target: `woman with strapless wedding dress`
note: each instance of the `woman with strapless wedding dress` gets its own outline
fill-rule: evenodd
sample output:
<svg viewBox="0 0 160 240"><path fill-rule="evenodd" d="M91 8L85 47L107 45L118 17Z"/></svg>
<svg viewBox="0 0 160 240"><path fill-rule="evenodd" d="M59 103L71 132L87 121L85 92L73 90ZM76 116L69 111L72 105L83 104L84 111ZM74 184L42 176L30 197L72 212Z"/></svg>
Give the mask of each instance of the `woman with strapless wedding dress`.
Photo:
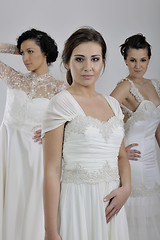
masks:
<svg viewBox="0 0 160 240"><path fill-rule="evenodd" d="M33 141L34 132L40 128L44 113L48 105L50 99L57 93L65 88L65 83L55 80L49 72L48 64L55 61L57 57L57 47L53 39L45 33L34 29L25 32L19 37L17 47L9 44L0 44L0 52L5 53L21 53L23 61L30 73L26 74L21 73L0 61L0 77L7 87L7 98L4 116L0 130L0 240L44 240L43 196L42 192L43 178L43 170L42 145ZM41 46L44 42L50 44L48 49L45 47L42 52Z"/></svg>
<svg viewBox="0 0 160 240"><path fill-rule="evenodd" d="M132 187L131 194L125 205L129 227L130 240L148 240L152 239L156 240L160 240L160 207L159 209L160 201L160 81L152 79L152 80L142 78L146 72L151 54L150 46L146 41L144 35L138 34L127 39L124 44L121 45L121 52L129 69L129 76L121 81L119 83L111 95L117 99L121 103L121 107L125 116L125 144L129 159L130 159L131 171L131 185Z"/></svg>

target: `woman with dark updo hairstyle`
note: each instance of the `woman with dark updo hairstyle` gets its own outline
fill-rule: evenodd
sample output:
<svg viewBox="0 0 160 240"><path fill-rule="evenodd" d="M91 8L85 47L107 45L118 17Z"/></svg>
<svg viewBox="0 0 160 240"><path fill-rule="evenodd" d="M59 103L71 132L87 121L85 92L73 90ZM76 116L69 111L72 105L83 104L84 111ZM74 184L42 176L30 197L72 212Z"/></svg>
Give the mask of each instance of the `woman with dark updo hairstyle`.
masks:
<svg viewBox="0 0 160 240"><path fill-rule="evenodd" d="M30 72L26 74L21 73L0 61L0 77L7 86L7 99L5 112L0 130L0 239L7 240L44 240L43 196L42 192L43 178L43 169L42 150L41 139L41 133L40 129L44 113L51 98L66 87L65 83L54 79L49 70L48 65L56 61L58 54L57 46L54 40L44 32L35 29L31 29L23 33L17 40L17 46L10 44L0 43L0 53L21 54L25 66Z"/></svg>
<svg viewBox="0 0 160 240"><path fill-rule="evenodd" d="M128 200L125 204L129 227L130 240L148 240L152 239L156 240L160 240L160 163L160 85L160 81L153 79L148 79L143 76L146 73L151 56L151 47L142 34L136 34L126 39L124 43L120 46L121 53L127 66L129 71L129 75L119 82L117 86L111 94L114 97L120 102L125 118L124 117L125 126L125 145L131 167L131 181L132 185L131 187L132 191Z"/></svg>
<svg viewBox="0 0 160 240"><path fill-rule="evenodd" d="M101 33L90 27L85 27L77 30L66 40L62 56L62 60L64 65L68 72L67 79L70 85L67 90L65 90L53 97L48 107L42 127L43 137L44 163L44 201L45 223L45 240L129 240L126 215L123 206L127 199L130 193L130 168L125 149L123 139L124 134L123 123L123 115L118 102L112 97L98 93L95 89L95 84L105 66L106 54L106 45Z"/></svg>

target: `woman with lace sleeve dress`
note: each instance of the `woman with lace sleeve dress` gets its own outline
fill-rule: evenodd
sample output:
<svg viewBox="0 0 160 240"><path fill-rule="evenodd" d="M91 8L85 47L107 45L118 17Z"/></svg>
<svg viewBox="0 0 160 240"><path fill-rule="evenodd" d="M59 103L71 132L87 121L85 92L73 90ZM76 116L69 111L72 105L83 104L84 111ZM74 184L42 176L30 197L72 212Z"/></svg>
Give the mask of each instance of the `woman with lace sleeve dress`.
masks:
<svg viewBox="0 0 160 240"><path fill-rule="evenodd" d="M142 34L137 34L126 39L125 43L121 45L121 52L124 57L125 62L129 70L129 75L119 83L111 95L117 99L121 105L123 112L125 115L125 143L131 167L131 194L125 205L128 220L130 237L131 240L148 240L152 239L156 240L160 240L160 158L160 81L153 79L150 80L143 77L146 71L151 57L151 49L150 45Z"/></svg>
<svg viewBox="0 0 160 240"><path fill-rule="evenodd" d="M70 87L53 97L50 102L42 128L44 151L44 199L45 221L45 240L128 240L128 233L126 217L123 206L129 195L130 191L130 167L123 141L123 116L119 104L114 98L107 96L103 96L95 91L95 84L100 74L105 63L106 45L100 33L93 29L87 28L80 28L69 37L65 44L62 56L63 65L67 68L67 79ZM63 163L62 180L61 175L62 158Z"/></svg>
<svg viewBox="0 0 160 240"><path fill-rule="evenodd" d="M42 144L34 143L33 138L35 130L40 129L44 113L51 98L66 87L66 83L55 80L48 70L48 65L56 60L58 54L56 42L44 32L39 31L34 28L23 33L18 39L17 46L9 44L0 44L0 52L3 53L21 54L24 64L31 73L25 74L20 73L0 61L0 77L7 87L7 98L5 111L2 124L0 130L0 239L7 240L44 240L44 229L43 224L44 220L43 213L43 195L42 191L43 173Z"/></svg>

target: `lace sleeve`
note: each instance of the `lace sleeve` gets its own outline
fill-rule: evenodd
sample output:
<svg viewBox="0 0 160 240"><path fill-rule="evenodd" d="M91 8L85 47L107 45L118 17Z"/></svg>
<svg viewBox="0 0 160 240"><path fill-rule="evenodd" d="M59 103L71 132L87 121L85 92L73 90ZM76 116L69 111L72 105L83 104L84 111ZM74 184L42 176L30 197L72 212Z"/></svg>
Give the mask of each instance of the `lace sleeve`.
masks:
<svg viewBox="0 0 160 240"><path fill-rule="evenodd" d="M20 72L18 72L9 66L0 61L0 78L8 87L13 88L19 88L19 86L20 86L22 82L23 76Z"/></svg>
<svg viewBox="0 0 160 240"><path fill-rule="evenodd" d="M68 88L70 86L68 84L63 81L58 80L54 80L54 81L51 86L51 90L49 91L50 93L49 99L50 99L55 95L58 93L59 93L64 90Z"/></svg>
<svg viewBox="0 0 160 240"><path fill-rule="evenodd" d="M14 54L18 54L18 51L16 45L4 43L0 43L0 53L7 53Z"/></svg>

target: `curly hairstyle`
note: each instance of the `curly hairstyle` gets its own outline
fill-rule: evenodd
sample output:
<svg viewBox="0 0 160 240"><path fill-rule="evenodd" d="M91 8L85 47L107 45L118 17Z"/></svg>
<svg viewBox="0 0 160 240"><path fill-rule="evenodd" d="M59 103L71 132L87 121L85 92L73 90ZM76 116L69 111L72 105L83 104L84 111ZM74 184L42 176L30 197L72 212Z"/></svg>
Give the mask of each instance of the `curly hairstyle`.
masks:
<svg viewBox="0 0 160 240"><path fill-rule="evenodd" d="M17 48L20 54L21 54L21 44L26 40L34 40L36 44L40 47L41 50L44 54L46 56L47 64L50 65L51 63L56 61L58 54L58 50L57 45L54 39L53 39L46 33L33 28L29 30L24 32L18 37L17 42Z"/></svg>
<svg viewBox="0 0 160 240"><path fill-rule="evenodd" d="M128 50L132 48L133 49L147 49L148 53L149 60L151 57L151 45L146 41L146 37L143 34L139 33L137 34L127 38L123 44L121 45L120 46L120 51L125 60L127 59L128 54Z"/></svg>
<svg viewBox="0 0 160 240"><path fill-rule="evenodd" d="M106 55L107 47L102 35L93 28L89 27L85 27L81 28L76 31L66 40L62 54L62 63L66 66L70 60L70 58L74 49L79 45L82 43L89 42L93 42L97 43L101 46L102 50L102 57L104 64L104 69L105 67ZM71 85L73 81L70 70L67 70L67 76L66 74L68 84Z"/></svg>

